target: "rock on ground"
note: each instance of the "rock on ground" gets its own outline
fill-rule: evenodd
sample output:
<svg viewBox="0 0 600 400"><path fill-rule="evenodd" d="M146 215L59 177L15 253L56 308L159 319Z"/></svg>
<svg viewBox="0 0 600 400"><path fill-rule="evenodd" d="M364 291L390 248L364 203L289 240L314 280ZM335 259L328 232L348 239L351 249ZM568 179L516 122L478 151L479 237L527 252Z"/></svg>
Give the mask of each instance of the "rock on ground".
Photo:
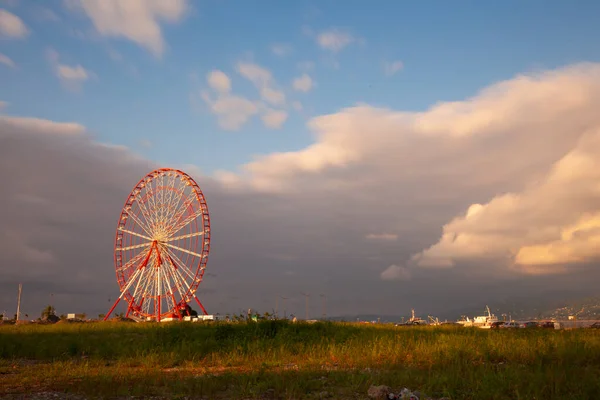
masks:
<svg viewBox="0 0 600 400"><path fill-rule="evenodd" d="M370 398L377 399L388 399L388 395L391 391L391 389L389 386L381 385L379 386L372 386L369 388L367 393Z"/></svg>

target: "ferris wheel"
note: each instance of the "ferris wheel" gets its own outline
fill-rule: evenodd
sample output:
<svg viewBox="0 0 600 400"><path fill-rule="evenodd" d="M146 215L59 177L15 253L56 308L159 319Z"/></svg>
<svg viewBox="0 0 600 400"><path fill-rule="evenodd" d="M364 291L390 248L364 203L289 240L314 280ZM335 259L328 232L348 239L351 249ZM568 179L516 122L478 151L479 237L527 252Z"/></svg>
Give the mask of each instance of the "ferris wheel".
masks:
<svg viewBox="0 0 600 400"><path fill-rule="evenodd" d="M127 315L139 320L156 320L175 318L182 319L190 310L188 303L194 298L203 313L208 314L195 294L205 273L210 247L210 222L206 200L200 188L192 178L182 171L168 168L161 168L151 172L138 182L129 195L122 210L117 227L114 259L120 295L103 320L107 319L121 300L128 302Z"/></svg>

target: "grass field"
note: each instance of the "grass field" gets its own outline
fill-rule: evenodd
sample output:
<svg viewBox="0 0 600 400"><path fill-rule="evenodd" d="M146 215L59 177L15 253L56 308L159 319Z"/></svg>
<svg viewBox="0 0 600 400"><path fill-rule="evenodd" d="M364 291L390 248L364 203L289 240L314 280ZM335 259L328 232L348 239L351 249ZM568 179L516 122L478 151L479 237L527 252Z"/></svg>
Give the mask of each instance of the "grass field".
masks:
<svg viewBox="0 0 600 400"><path fill-rule="evenodd" d="M600 398L600 332L586 329L566 330L527 329L495 331L456 327L396 327L385 325L364 326L336 323L288 323L284 321L264 321L257 323L179 323L143 324L116 322L44 325L0 326L0 397L24 393L56 391L95 397L158 396L173 398L353 398L366 398L369 385L387 385L398 391L402 386L419 390L435 397L447 396L453 399L581 399Z"/></svg>

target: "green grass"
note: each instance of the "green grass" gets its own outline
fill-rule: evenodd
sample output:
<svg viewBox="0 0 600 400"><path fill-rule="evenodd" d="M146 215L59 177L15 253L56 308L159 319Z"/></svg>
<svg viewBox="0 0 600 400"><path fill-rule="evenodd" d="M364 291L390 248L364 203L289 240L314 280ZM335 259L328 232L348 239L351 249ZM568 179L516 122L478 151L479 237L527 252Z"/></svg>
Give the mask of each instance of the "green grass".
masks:
<svg viewBox="0 0 600 400"><path fill-rule="evenodd" d="M322 391L344 398L364 398L371 383L388 385L397 390L403 387L420 390L432 396L448 396L454 399L587 399L597 397L600 389L600 333L593 330L558 330L532 329L494 331L456 327L397 327L382 325L369 326L337 323L289 323L282 321L266 321L258 323L225 324L157 323L138 324L113 322L77 324L0 326L0 395L38 391L66 391L94 397L143 396L230 398L260 398L271 388L277 398L317 398Z"/></svg>

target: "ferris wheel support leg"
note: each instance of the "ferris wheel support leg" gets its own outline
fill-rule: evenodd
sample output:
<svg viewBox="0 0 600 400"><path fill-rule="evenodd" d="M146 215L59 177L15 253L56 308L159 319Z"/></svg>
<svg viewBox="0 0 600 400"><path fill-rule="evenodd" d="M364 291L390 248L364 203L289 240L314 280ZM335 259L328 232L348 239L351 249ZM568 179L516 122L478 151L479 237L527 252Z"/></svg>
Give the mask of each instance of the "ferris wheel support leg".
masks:
<svg viewBox="0 0 600 400"><path fill-rule="evenodd" d="M112 307L106 315L103 320L106 321L114 310L119 302L120 302L121 298L120 296L116 301Z"/></svg>
<svg viewBox="0 0 600 400"><path fill-rule="evenodd" d="M133 310L133 306L134 298L132 297L131 301L129 303L128 308L126 313L126 317L129 317L130 312Z"/></svg>
<svg viewBox="0 0 600 400"><path fill-rule="evenodd" d="M157 308L158 306L157 318L157 322L160 322L161 320L161 297L162 296L158 295Z"/></svg>
<svg viewBox="0 0 600 400"><path fill-rule="evenodd" d="M183 319L181 315L181 310L182 309L178 308L178 303L176 301L175 297L171 292L171 297L173 301L173 304L175 304L175 307L174 307L177 312L178 319L181 321Z"/></svg>
<svg viewBox="0 0 600 400"><path fill-rule="evenodd" d="M194 298L204 313L204 315L208 315L207 311L206 310L202 304L196 296L194 294Z"/></svg>

